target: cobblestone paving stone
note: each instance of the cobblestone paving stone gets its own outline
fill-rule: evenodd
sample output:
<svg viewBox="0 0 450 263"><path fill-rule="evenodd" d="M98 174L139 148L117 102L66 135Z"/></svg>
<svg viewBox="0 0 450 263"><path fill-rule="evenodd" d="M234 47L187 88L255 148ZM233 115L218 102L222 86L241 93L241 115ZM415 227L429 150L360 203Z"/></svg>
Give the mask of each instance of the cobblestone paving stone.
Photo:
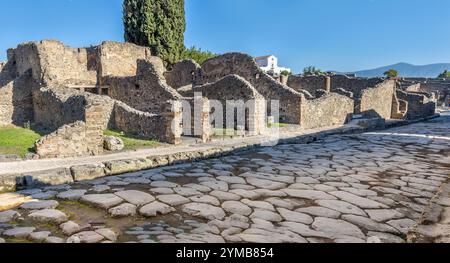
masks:
<svg viewBox="0 0 450 263"><path fill-rule="evenodd" d="M7 242L90 243L104 242L177 243L266 242L323 243L381 242L399 243L408 241L411 233L420 233L423 238L411 240L431 242L450 242L450 195L441 196L443 189L448 189L450 170L450 116L444 116L434 120L384 131L353 135L336 135L314 143L303 145L283 145L215 159L104 178L68 185L21 191L22 195L30 196L36 200L1 214L0 240ZM426 212L435 203L439 203L433 224L427 224L424 215L430 216L434 213Z"/></svg>

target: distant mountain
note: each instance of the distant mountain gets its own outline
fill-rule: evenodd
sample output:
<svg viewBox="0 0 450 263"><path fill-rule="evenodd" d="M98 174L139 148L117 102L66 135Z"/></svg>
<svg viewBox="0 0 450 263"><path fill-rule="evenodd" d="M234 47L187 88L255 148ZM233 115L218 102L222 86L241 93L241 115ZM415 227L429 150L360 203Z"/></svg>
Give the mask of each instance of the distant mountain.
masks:
<svg viewBox="0 0 450 263"><path fill-rule="evenodd" d="M420 77L435 78L445 70L450 70L450 63L444 63L425 65L414 65L406 63L398 63L398 64L377 68L375 69L352 72L358 77L380 77L384 75L382 74L390 69L394 69L398 71L401 77Z"/></svg>

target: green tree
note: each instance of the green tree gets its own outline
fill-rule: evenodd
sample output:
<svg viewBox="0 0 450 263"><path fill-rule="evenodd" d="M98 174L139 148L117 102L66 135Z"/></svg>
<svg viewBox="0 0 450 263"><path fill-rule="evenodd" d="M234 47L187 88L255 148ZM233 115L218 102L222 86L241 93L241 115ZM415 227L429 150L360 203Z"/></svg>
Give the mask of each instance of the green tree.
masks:
<svg viewBox="0 0 450 263"><path fill-rule="evenodd" d="M322 73L322 71L314 66L311 66L304 68L303 73L306 75L321 75Z"/></svg>
<svg viewBox="0 0 450 263"><path fill-rule="evenodd" d="M292 73L290 71L286 70L283 71L279 74L286 76L290 76Z"/></svg>
<svg viewBox="0 0 450 263"><path fill-rule="evenodd" d="M447 70L446 70L437 77L439 78L450 78L450 72Z"/></svg>
<svg viewBox="0 0 450 263"><path fill-rule="evenodd" d="M150 47L152 54L160 57L169 64L173 64L180 60L185 48L184 45L184 33L186 29L185 13L184 4L184 0L124 0L123 7L123 19L125 30L125 40L138 45Z"/></svg>
<svg viewBox="0 0 450 263"><path fill-rule="evenodd" d="M217 56L217 54L215 54L209 51L204 51L200 48L198 48L194 46L190 47L192 48L185 49L182 55L182 59L191 59L195 61L201 65L202 63L211 58L213 58Z"/></svg>
<svg viewBox="0 0 450 263"><path fill-rule="evenodd" d="M386 77L393 78L398 77L399 74L397 73L399 72L394 69L391 69L383 73Z"/></svg>

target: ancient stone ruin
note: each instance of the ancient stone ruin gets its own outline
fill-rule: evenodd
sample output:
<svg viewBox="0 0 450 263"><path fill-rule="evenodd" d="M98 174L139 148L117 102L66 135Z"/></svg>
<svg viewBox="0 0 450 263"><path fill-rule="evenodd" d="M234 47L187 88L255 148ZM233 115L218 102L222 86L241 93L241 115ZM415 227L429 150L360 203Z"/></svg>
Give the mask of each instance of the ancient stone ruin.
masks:
<svg viewBox="0 0 450 263"><path fill-rule="evenodd" d="M161 59L152 55L149 49L127 43L105 42L100 45L86 48L71 48L58 41L45 41L24 43L13 49L8 50L8 62L0 64L0 125L14 124L20 126L28 124L45 134L35 145L36 152L41 158L98 155L104 152L104 130L112 129L173 144L180 144L184 135L198 137L204 142L210 140L212 128L231 128L249 136L263 135L267 133L268 120L296 125L300 129L313 129L345 124L355 116L371 119L417 119L435 114L436 102L427 84L421 84L420 89L412 91L413 87L404 88L393 80L351 78L344 76L290 76L284 84L263 72L252 57L239 53L229 53L208 60L200 65L191 60L180 61L168 71ZM448 93L448 89L440 89L439 99Z"/></svg>

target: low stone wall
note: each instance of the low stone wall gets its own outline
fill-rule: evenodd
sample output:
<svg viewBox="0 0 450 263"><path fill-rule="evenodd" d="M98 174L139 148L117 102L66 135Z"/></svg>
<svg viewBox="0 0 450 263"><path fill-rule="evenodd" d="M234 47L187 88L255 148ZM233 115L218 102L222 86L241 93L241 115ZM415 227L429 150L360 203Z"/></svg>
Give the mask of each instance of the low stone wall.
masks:
<svg viewBox="0 0 450 263"><path fill-rule="evenodd" d="M362 114L366 118L376 118L391 119L392 111L392 101L394 96L395 86L395 81L386 81L372 88L367 88L361 91L361 100L356 110L356 114Z"/></svg>
<svg viewBox="0 0 450 263"><path fill-rule="evenodd" d="M147 138L156 139L162 142L166 142L174 144L178 144L181 143L181 136L182 132L181 127L182 118L181 105L177 102L171 105L167 105L167 110L161 114L153 114L136 110L123 103L117 102L114 108L115 124L115 128L126 133L137 135Z"/></svg>
<svg viewBox="0 0 450 263"><path fill-rule="evenodd" d="M275 100L279 101L280 109L280 115L281 121L294 124L300 124L300 109L302 97L302 93L298 92L291 88L278 82L267 74L263 72L252 57L248 55L240 53L229 53L224 55L213 58L206 61L202 64L202 73L200 79L196 82L200 84L212 83L216 82L226 76L234 74L242 77L252 85L266 100L268 104L267 108L270 116L272 115L271 100Z"/></svg>
<svg viewBox="0 0 450 263"><path fill-rule="evenodd" d="M304 76L290 75L287 82L287 86L288 86L299 92L301 92L301 90L305 90L312 94L313 96L317 96L316 93L317 90L324 90L328 92L331 92L331 78L327 76Z"/></svg>
<svg viewBox="0 0 450 263"><path fill-rule="evenodd" d="M199 64L192 60L184 60L179 62L174 65L172 70L164 73L166 80L168 85L176 89L180 88L185 86L194 84L197 79L201 73L201 68Z"/></svg>
<svg viewBox="0 0 450 263"><path fill-rule="evenodd" d="M354 102L352 99L342 95L334 93L330 93L325 95L320 98L312 100L305 100L302 102L301 113L302 111L301 125L302 129L312 129L324 127L328 127L338 125L344 125L351 117L354 111Z"/></svg>
<svg viewBox="0 0 450 263"><path fill-rule="evenodd" d="M397 97L401 100L406 101L408 106L407 108L406 119L411 120L423 118L427 117L432 116L436 113L436 102L426 97L425 95L413 93L408 93L397 89Z"/></svg>
<svg viewBox="0 0 450 263"><path fill-rule="evenodd" d="M94 154L89 152L88 142L86 133L87 127L85 123L81 121L77 122L63 126L56 131L42 138L36 143L35 148L37 154L43 158L57 158L79 156Z"/></svg>
<svg viewBox="0 0 450 263"><path fill-rule="evenodd" d="M174 89L167 84L163 74L163 63L161 59L156 59L150 60L142 60L138 61L138 71L137 76L131 77L111 77L105 78L105 84L109 86L109 96L114 99L121 101L134 108L140 111L152 113L165 112L167 102L171 100L176 101L182 99L182 96Z"/></svg>

